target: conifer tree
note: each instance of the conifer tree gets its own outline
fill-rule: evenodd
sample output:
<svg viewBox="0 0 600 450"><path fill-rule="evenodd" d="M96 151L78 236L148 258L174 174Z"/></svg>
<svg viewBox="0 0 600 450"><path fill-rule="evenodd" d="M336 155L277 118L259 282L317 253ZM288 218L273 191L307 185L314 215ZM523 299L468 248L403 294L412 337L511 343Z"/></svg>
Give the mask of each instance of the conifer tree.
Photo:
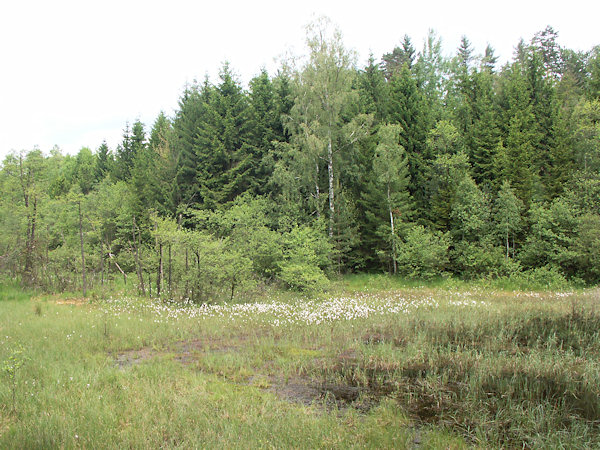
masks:
<svg viewBox="0 0 600 450"><path fill-rule="evenodd" d="M493 184L493 165L494 153L500 138L500 134L494 89L494 81L495 75L488 69L483 68L478 72L474 72L471 77L473 90L473 98L470 106L471 110L472 122L468 139L470 144L469 155L473 170L473 177L478 184Z"/></svg>
<svg viewBox="0 0 600 450"><path fill-rule="evenodd" d="M196 83L186 87L179 101L179 108L173 122L173 146L172 150L177 161L176 185L174 195L174 200L177 205L189 206L201 202L197 172L199 170L200 160L196 152L199 138L198 133L201 123L207 114L208 105L214 92L214 88L209 83L207 78L201 86Z"/></svg>
<svg viewBox="0 0 600 450"><path fill-rule="evenodd" d="M498 234L503 238L506 250L505 258L508 258L511 250L511 237L512 239L512 254L515 255L515 234L519 232L522 226L522 220L521 215L523 211L523 204L515 194L511 187L509 182L505 180L502 185L495 203L495 215L494 213L496 227Z"/></svg>
<svg viewBox="0 0 600 450"><path fill-rule="evenodd" d="M441 154L436 157L429 168L428 173L428 185L429 203L426 211L428 216L424 217L437 229L444 232L450 230L452 208L455 198L456 189L458 185L469 173L470 167L466 153L459 151L456 155Z"/></svg>
<svg viewBox="0 0 600 450"><path fill-rule="evenodd" d="M582 100L576 107L573 116L574 125L573 148L573 152L577 167L581 172L587 176L598 173L600 169L600 99L590 101Z"/></svg>
<svg viewBox="0 0 600 450"><path fill-rule="evenodd" d="M502 119L500 123L502 143L498 145L494 158L495 180L508 180L520 199L528 206L533 197L541 196L538 173L535 162L536 151L539 147L542 133L534 113L528 83L520 64L514 62L510 67L506 68L501 79L502 95L499 101L502 112Z"/></svg>
<svg viewBox="0 0 600 450"><path fill-rule="evenodd" d="M98 149L96 154L95 176L97 181L104 179L110 172L112 170L114 161L113 156L105 140L104 140Z"/></svg>
<svg viewBox="0 0 600 450"><path fill-rule="evenodd" d="M588 64L588 71L590 75L587 84L587 89L588 95L590 99L600 99L600 45L598 45L589 53L591 53Z"/></svg>
<svg viewBox="0 0 600 450"><path fill-rule="evenodd" d="M468 150L468 154L471 154L472 144L471 139L472 131L473 115L472 106L474 94L474 90L471 76L472 72L472 66L473 52L469 40L463 35L457 54L451 62L451 75L447 82L448 86L448 92L446 101L451 114L458 129L464 137Z"/></svg>
<svg viewBox="0 0 600 450"><path fill-rule="evenodd" d="M410 38L408 35L404 35L402 45L401 47L395 47L391 53L384 54L382 58L382 62L381 66L386 78L389 80L399 72L405 64L411 69L415 61L415 51Z"/></svg>
<svg viewBox="0 0 600 450"><path fill-rule="evenodd" d="M274 142L285 142L286 138L284 134L275 86L264 69L259 75L251 80L249 97L250 107L250 134L249 141L253 150L253 156L251 172L252 184L251 192L261 195L268 193L268 182L272 175L274 162L273 156Z"/></svg>
<svg viewBox="0 0 600 450"><path fill-rule="evenodd" d="M369 59L367 67L358 74L357 87L358 85L358 95L359 111L364 114L369 114L374 115L375 125L383 121L387 114L388 87L383 72L375 62L372 54Z"/></svg>
<svg viewBox="0 0 600 450"><path fill-rule="evenodd" d="M114 176L115 176L115 180L120 180L122 181L128 179L131 168L133 164L134 156L131 140L131 130L128 121L123 131L122 142L116 147L116 156Z"/></svg>
<svg viewBox="0 0 600 450"><path fill-rule="evenodd" d="M220 70L220 82L212 91L207 102L202 103L202 114L197 126L193 149L197 164L195 168L195 181L198 187L196 201L201 208L212 209L232 201L239 195L251 189L253 164L259 159L256 148L251 144L250 109L248 99L227 63Z"/></svg>
<svg viewBox="0 0 600 450"><path fill-rule="evenodd" d="M404 64L399 74L390 81L389 113L387 120L392 124L399 124L402 130L399 142L407 153L411 181L410 190L420 209L425 206L425 169L432 156L426 153L425 141L429 127L425 111L426 105L421 92L418 88L416 80L409 70L408 65Z"/></svg>
<svg viewBox="0 0 600 450"><path fill-rule="evenodd" d="M442 118L443 100L444 93L442 88L447 63L442 54L442 43L433 30L429 30L423 49L420 53L414 68L417 84L421 90L426 106L424 110L426 117L426 122L431 126Z"/></svg>

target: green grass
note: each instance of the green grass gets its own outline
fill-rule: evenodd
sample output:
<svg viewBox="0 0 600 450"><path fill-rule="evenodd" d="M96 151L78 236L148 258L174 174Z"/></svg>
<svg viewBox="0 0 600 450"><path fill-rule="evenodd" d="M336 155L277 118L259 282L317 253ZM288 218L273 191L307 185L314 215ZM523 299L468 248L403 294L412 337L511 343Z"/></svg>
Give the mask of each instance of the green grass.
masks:
<svg viewBox="0 0 600 450"><path fill-rule="evenodd" d="M584 448L600 446L600 322L598 290L571 293L504 291L480 285L456 284L441 280L433 285L421 286L382 276L353 276L338 281L330 293L337 302L324 298L313 300L314 309L284 320L283 314L303 307L285 294L280 309L243 311L240 305L202 316L192 307L168 307L135 298L112 300L100 293L90 302L59 303L73 296L34 296L20 291L17 286L0 286L0 365L19 346L24 349L24 365L16 373L16 411L12 411L11 385L3 374L0 386L0 448L75 448L80 447L131 448L254 448L277 447L310 448L440 448L493 447ZM375 313L375 305L412 304L407 313ZM356 308L337 312L337 305L357 301ZM368 315L348 316L366 306L372 307ZM306 322L328 311L328 320ZM280 299L272 292L266 305Z"/></svg>
<svg viewBox="0 0 600 450"><path fill-rule="evenodd" d="M22 301L27 300L34 294L30 291L21 289L17 282L4 283L0 283L0 302L7 301Z"/></svg>

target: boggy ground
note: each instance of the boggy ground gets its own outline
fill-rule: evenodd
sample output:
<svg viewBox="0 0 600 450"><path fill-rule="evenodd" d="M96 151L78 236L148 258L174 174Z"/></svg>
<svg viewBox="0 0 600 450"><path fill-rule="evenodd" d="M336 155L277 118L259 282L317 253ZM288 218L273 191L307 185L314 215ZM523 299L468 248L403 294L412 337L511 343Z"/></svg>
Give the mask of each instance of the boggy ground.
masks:
<svg viewBox="0 0 600 450"><path fill-rule="evenodd" d="M0 301L4 313L0 321L1 361L7 361L10 350L22 345L24 364L16 376L16 409L12 412L10 384L3 382L0 392L0 446L20 447L291 447L496 448L549 447L587 448L600 445L599 297L596 290L575 293L494 291L487 289L404 289L342 291L329 298L306 300L266 299L248 304L197 307L120 297L83 304L57 303L58 298Z"/></svg>

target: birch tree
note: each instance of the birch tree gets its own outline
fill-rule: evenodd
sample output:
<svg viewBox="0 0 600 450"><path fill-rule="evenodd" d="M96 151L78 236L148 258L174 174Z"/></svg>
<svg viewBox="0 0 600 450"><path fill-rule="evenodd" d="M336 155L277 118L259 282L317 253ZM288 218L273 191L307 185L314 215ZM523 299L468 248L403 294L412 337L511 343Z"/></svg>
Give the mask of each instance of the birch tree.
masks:
<svg viewBox="0 0 600 450"><path fill-rule="evenodd" d="M404 148L398 142L402 127L398 125L385 125L380 128L378 135L379 142L376 148L373 161L373 168L380 185L384 191L387 205L387 210L389 217L389 238L391 245L391 258L393 265L393 273L397 274L397 226L395 217L404 221L409 214L410 206L410 196L408 190L409 179L408 164Z"/></svg>
<svg viewBox="0 0 600 450"><path fill-rule="evenodd" d="M333 237L336 204L334 187L336 175L334 156L338 150L336 140L342 129L341 114L344 107L349 101L352 94L351 87L355 73L353 69L356 54L344 48L340 31L332 28L328 19L322 18L307 26L307 43L309 55L301 71L297 72L297 79L295 103L290 115L300 139L302 150L307 152L314 175L316 196L320 196L319 185L319 169L321 161L325 161L327 168L329 219L329 236Z"/></svg>

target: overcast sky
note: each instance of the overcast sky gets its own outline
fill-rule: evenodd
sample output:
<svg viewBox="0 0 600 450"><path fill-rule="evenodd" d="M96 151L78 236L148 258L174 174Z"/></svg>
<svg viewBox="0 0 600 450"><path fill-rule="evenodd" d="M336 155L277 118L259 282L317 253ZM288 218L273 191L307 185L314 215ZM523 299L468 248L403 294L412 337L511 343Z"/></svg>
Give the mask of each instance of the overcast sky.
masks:
<svg viewBox="0 0 600 450"><path fill-rule="evenodd" d="M264 67L273 75L278 66L276 58L286 52L301 54L304 50L304 26L315 16L326 15L341 29L346 46L358 52L361 66L371 51L377 59L399 44L406 33L419 51L429 28L434 29L443 40L445 53L450 54L457 48L461 35L466 35L480 54L489 42L503 62L509 59L520 37L527 39L550 24L559 34L559 44L577 50L588 50L599 43L600 2L594 0L550 1L507 0L501 1L386 1L270 0L206 2L177 0L163 1L18 0L1 2L0 10L0 159L13 150L29 150L37 146L47 153L56 144L65 152L74 153L84 146L96 149L105 138L113 150L120 139L126 121L142 120L149 129L160 110L172 116L185 83L208 76L215 81L221 64L227 60L244 84Z"/></svg>

